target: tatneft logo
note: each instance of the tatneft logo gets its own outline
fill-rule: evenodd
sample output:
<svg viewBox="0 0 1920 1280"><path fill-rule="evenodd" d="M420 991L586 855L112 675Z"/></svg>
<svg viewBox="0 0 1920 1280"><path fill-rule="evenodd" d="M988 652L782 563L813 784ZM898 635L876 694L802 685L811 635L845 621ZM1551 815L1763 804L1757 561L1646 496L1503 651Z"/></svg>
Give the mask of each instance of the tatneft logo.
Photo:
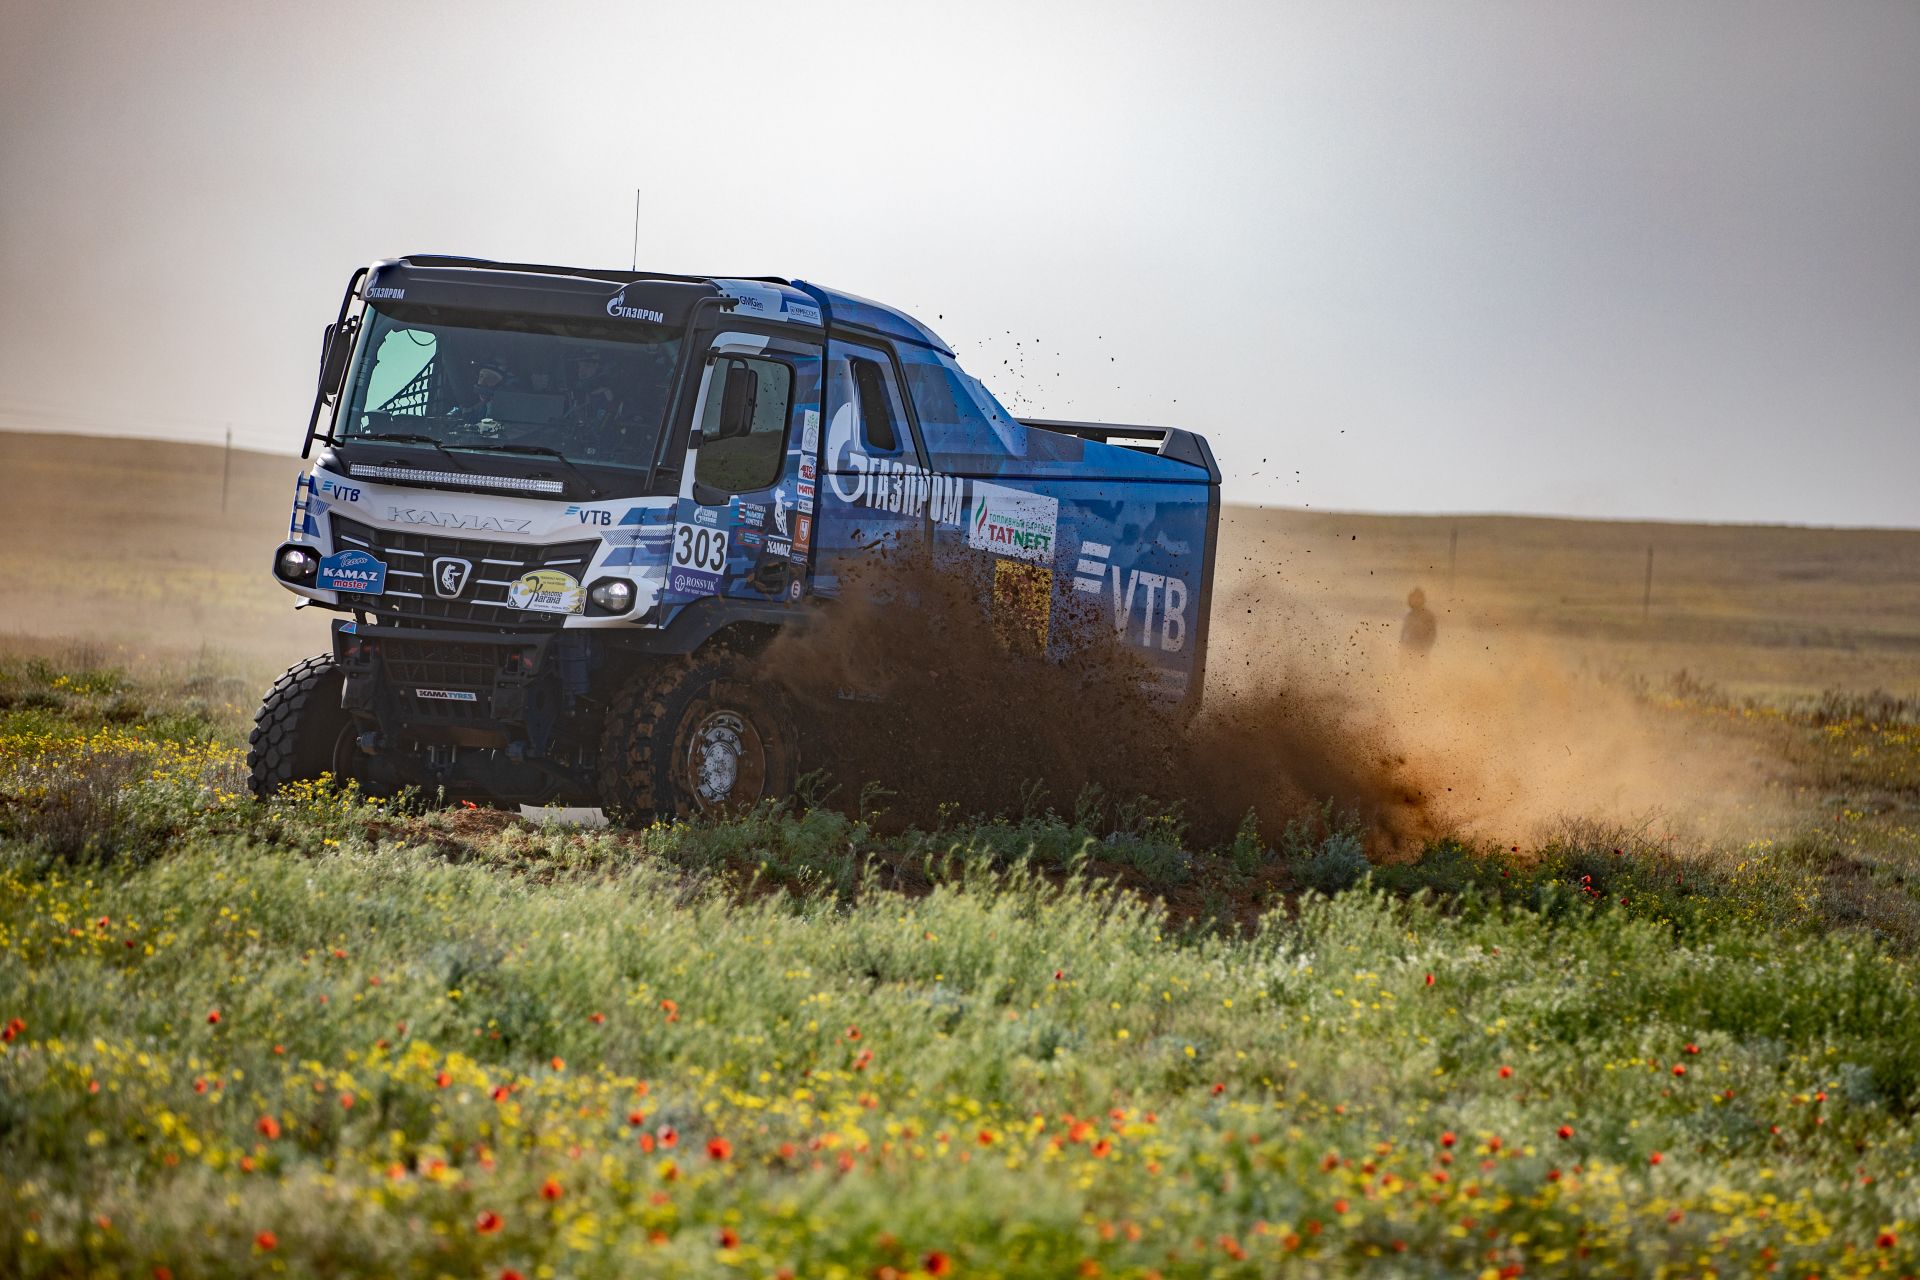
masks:
<svg viewBox="0 0 1920 1280"><path fill-rule="evenodd" d="M648 321L658 324L665 324L664 314L658 310L626 305L624 287L610 299L605 310L610 317Z"/></svg>
<svg viewBox="0 0 1920 1280"><path fill-rule="evenodd" d="M443 599L456 599L462 594L472 570L472 563L464 558L452 557L440 557L433 561L433 580L436 594Z"/></svg>
<svg viewBox="0 0 1920 1280"><path fill-rule="evenodd" d="M371 286L366 289L365 296L369 299L382 299L401 300L405 298L406 292L404 288L387 286Z"/></svg>
<svg viewBox="0 0 1920 1280"><path fill-rule="evenodd" d="M457 529L471 529L521 533L530 531L532 521L486 516L463 515L429 510L389 507L387 514L389 520Z"/></svg>

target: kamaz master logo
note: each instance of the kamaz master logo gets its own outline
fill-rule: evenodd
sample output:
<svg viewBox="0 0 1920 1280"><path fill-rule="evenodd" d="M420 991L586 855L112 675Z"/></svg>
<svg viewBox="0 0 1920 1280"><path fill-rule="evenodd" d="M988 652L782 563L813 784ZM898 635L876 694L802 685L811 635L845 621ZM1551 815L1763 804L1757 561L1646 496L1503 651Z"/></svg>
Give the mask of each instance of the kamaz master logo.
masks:
<svg viewBox="0 0 1920 1280"><path fill-rule="evenodd" d="M389 507L387 514L389 520L449 528L521 533L530 532L532 521L486 516L463 515L420 509Z"/></svg>

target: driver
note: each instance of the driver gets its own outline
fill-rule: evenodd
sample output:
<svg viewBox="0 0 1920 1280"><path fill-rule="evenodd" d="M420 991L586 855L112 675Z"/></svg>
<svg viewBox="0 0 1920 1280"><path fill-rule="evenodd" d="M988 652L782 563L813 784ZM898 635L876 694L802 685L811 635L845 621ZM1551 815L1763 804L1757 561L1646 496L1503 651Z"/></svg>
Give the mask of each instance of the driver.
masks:
<svg viewBox="0 0 1920 1280"><path fill-rule="evenodd" d="M495 392L514 383L505 358L493 357L479 364L476 369L474 384L461 401L448 411L447 417L457 422L469 424L478 422L491 416L491 406Z"/></svg>

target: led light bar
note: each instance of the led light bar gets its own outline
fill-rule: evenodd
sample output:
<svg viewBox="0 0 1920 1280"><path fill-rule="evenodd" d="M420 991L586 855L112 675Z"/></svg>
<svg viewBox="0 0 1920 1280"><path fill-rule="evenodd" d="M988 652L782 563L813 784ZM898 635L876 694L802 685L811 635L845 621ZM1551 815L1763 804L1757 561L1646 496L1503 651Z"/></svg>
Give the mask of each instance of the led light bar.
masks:
<svg viewBox="0 0 1920 1280"><path fill-rule="evenodd" d="M566 490L560 481L454 472L427 470L409 467L357 464L349 467L351 475L358 477L395 479L461 486L487 487L515 491L560 494Z"/></svg>

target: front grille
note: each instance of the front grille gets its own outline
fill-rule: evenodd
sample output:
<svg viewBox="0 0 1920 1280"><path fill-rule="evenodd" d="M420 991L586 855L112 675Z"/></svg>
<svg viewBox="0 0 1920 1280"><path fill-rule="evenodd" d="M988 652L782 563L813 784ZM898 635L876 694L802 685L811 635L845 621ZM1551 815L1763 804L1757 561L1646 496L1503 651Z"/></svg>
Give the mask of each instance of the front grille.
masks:
<svg viewBox="0 0 1920 1280"><path fill-rule="evenodd" d="M534 569L555 568L583 582L598 544L594 539L546 546L428 535L409 531L379 529L333 514L332 529L336 551L350 548L371 551L387 568L387 580L383 595L354 598L353 605L381 617L403 621L468 624L516 630L559 628L565 615L517 608L508 603L508 588L521 576ZM435 559L449 556L468 560L474 568L460 598L444 599L435 594L428 577Z"/></svg>

